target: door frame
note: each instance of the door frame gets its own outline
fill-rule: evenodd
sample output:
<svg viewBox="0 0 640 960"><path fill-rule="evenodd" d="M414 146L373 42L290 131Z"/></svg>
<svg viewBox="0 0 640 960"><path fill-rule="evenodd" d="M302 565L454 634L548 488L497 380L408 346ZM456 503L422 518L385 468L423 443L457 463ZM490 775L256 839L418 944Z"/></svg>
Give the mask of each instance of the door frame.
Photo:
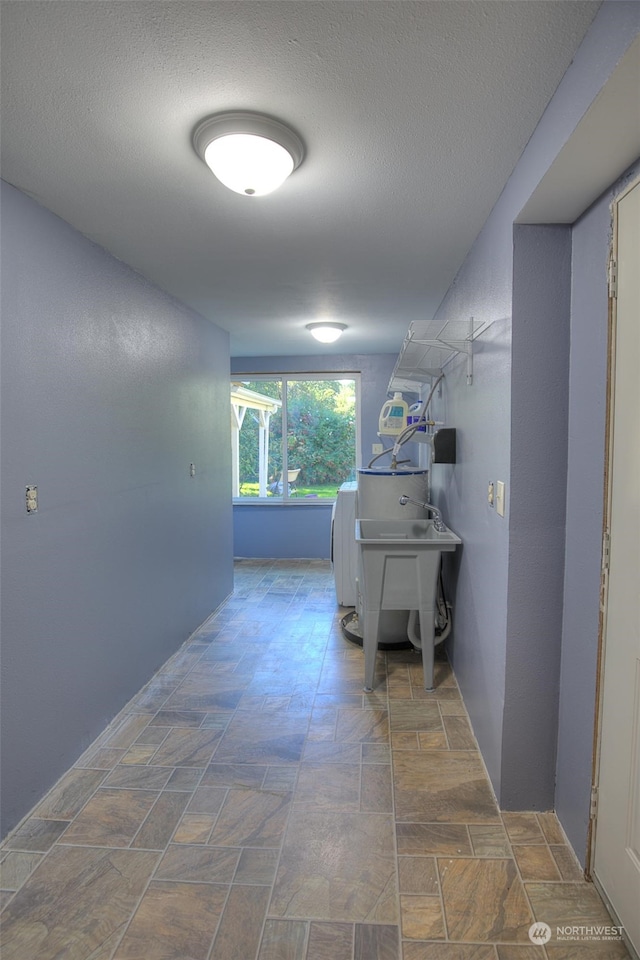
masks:
<svg viewBox="0 0 640 960"><path fill-rule="evenodd" d="M606 654L606 619L608 600L609 574L609 540L611 527L613 455L613 432L615 413L616 336L617 330L617 303L614 279L612 283L612 265L618 263L618 234L619 216L618 205L632 190L640 185L640 176L633 179L612 201L612 240L610 245L608 263L608 327L605 446L602 541L597 663L590 819L588 827L585 866L585 878L595 880L593 873L597 827L597 801L599 781L603 716L603 701L604 673Z"/></svg>

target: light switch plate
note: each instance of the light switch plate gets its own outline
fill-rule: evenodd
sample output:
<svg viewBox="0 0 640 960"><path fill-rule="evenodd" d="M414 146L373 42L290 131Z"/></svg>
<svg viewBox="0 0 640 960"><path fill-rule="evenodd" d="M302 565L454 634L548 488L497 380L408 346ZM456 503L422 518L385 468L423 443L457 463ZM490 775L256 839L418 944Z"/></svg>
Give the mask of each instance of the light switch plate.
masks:
<svg viewBox="0 0 640 960"><path fill-rule="evenodd" d="M505 513L505 483L501 481L497 481L496 488L496 511L498 516L504 517Z"/></svg>

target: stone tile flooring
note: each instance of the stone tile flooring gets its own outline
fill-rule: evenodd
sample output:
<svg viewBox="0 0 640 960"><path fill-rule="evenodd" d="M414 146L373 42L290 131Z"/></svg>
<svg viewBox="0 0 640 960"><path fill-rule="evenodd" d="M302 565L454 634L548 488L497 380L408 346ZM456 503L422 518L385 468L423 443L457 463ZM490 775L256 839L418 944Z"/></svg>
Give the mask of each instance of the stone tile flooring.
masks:
<svg viewBox="0 0 640 960"><path fill-rule="evenodd" d="M409 650L378 655L376 691L363 694L363 651L342 639L329 565L310 561L244 561L237 563L235 595L152 679L1 847L2 960L492 960L610 960L628 956L622 944L552 939L546 946L532 945L527 931L536 919L552 926L611 922L593 887L585 881L553 813L501 813L496 805L453 674L444 659L437 662L435 693L423 691L419 656Z"/></svg>

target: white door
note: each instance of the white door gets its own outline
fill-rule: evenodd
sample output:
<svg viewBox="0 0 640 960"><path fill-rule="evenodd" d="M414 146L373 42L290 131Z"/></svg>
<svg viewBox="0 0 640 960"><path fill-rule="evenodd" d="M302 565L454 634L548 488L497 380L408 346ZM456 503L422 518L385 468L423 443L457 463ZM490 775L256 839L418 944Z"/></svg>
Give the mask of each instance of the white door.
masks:
<svg viewBox="0 0 640 960"><path fill-rule="evenodd" d="M640 180L616 201L614 257L617 262L617 299L613 303L611 383L610 449L608 484L608 525L610 536L610 557L603 618L604 661L594 875L618 916L636 950L640 949L640 559Z"/></svg>

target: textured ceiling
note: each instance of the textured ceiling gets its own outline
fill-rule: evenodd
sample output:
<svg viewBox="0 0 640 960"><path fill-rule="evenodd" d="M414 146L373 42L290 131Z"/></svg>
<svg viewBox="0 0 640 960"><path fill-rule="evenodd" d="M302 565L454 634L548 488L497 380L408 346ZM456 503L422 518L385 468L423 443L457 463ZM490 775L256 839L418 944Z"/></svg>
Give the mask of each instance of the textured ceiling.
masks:
<svg viewBox="0 0 640 960"><path fill-rule="evenodd" d="M154 2L22 0L2 3L2 176L163 288L230 332L233 355L256 355L397 351L410 321L429 318L436 309L499 194L598 9L599 2L372 0L253 0ZM276 194L256 199L232 194L217 182L191 148L191 132L203 117L229 108L267 112L294 126L308 150L303 164ZM314 347L304 324L324 316L350 325L337 347Z"/></svg>

